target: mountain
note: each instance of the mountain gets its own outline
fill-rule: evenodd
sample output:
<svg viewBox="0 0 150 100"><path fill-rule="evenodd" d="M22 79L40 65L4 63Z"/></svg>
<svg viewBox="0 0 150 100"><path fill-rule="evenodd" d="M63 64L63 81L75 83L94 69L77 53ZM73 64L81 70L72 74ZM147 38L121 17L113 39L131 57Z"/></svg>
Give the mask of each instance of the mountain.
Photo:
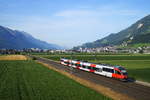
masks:
<svg viewBox="0 0 150 100"><path fill-rule="evenodd" d="M29 34L28 33L16 30L14 30L1 26L0 27L0 49L18 49L29 48L33 48L48 49L60 49L61 47L57 45L53 44L50 44L46 42L39 40L33 37Z"/></svg>
<svg viewBox="0 0 150 100"><path fill-rule="evenodd" d="M113 33L103 38L90 43L86 43L80 46L76 47L74 47L74 49L81 48L79 47L86 48L91 48L102 47L106 46L121 45L125 44L128 45L132 44L145 43L150 43L150 15L147 16L138 21L134 24L127 28L117 33Z"/></svg>

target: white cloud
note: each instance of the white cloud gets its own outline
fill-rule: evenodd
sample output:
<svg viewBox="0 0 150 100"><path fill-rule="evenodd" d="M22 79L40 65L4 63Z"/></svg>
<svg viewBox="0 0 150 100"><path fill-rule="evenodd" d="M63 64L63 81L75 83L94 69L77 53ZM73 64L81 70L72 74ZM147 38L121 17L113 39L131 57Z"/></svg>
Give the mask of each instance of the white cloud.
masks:
<svg viewBox="0 0 150 100"><path fill-rule="evenodd" d="M86 10L66 10L64 11L58 12L55 14L54 15L54 16L65 17L80 17L85 16L83 17L87 16L90 16L94 14L95 12L94 11Z"/></svg>

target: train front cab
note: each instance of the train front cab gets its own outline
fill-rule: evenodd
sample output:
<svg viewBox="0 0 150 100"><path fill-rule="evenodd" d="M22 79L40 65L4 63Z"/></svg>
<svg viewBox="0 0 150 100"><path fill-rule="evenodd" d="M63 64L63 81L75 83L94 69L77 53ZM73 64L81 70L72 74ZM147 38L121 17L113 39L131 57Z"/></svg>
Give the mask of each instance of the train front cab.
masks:
<svg viewBox="0 0 150 100"><path fill-rule="evenodd" d="M122 68L120 69L120 68L114 68L114 73L112 75L112 77L118 79L125 81L128 77L126 70ZM122 69L122 70L121 70Z"/></svg>

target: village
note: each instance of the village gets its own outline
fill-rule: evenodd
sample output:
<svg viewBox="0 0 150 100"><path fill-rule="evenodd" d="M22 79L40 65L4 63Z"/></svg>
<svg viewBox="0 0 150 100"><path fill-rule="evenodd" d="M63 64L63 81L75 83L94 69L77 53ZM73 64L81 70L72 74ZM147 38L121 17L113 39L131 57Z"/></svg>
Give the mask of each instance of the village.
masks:
<svg viewBox="0 0 150 100"><path fill-rule="evenodd" d="M117 53L115 54L120 53L132 53L130 54L134 53L132 54L139 53L146 54L150 54L150 46L141 47L135 48L120 48L116 46L105 46L107 47L92 48L79 48L78 50L68 49L61 49L63 50L59 49L61 50L57 49L59 50L46 49L32 48L26 48L21 50L13 49L0 49L0 54L15 54L30 53L52 53L50 54L57 53Z"/></svg>

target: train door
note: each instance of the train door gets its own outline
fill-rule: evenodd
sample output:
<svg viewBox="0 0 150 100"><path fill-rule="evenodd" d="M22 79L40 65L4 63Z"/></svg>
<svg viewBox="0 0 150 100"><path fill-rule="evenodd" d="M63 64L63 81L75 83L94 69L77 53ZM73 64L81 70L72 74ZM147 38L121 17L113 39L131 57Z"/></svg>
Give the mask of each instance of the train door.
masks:
<svg viewBox="0 0 150 100"><path fill-rule="evenodd" d="M103 75L102 68L101 66L97 65L96 66L94 69L96 71L94 73L98 74Z"/></svg>
<svg viewBox="0 0 150 100"><path fill-rule="evenodd" d="M116 78L121 79L122 78L121 73L117 70L115 70L115 74L113 74L113 77Z"/></svg>
<svg viewBox="0 0 150 100"><path fill-rule="evenodd" d="M112 73L108 72L106 74L107 77L112 77Z"/></svg>

